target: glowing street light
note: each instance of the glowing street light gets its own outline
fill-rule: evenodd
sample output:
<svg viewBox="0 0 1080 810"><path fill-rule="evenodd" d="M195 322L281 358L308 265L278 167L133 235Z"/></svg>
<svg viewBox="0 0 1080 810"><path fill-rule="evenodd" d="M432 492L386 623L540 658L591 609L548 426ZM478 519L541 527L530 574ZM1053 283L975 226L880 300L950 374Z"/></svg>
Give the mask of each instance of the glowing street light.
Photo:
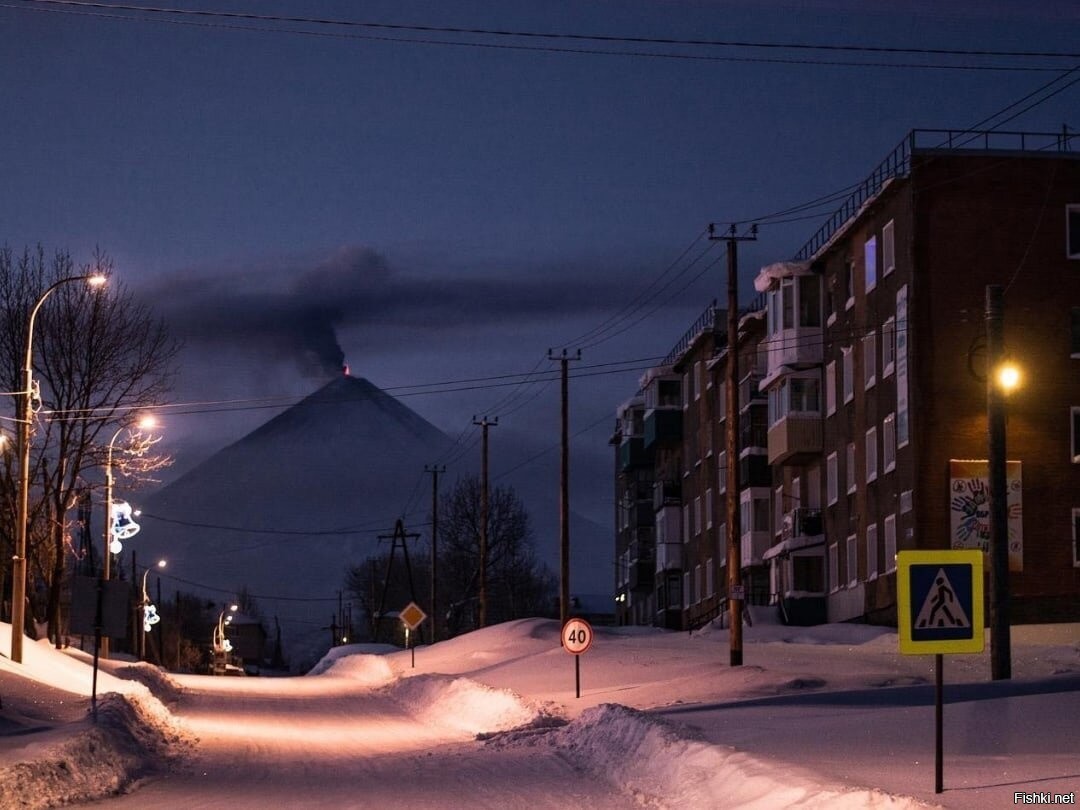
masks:
<svg viewBox="0 0 1080 810"><path fill-rule="evenodd" d="M151 603L147 591L147 578L151 568L147 566L142 579L142 599L141 603L143 618L140 635L139 652L140 661L145 659L145 653L146 633L150 632L155 624L160 623L160 617L157 613L157 607ZM166 568L167 560L161 559L156 566L159 570ZM159 599L160 597L160 580L159 582Z"/></svg>
<svg viewBox="0 0 1080 810"><path fill-rule="evenodd" d="M222 610L217 621L212 638L212 647L215 657L231 652L232 648L232 644L225 636L225 628L232 620L232 614L238 610L238 604L231 604L226 610Z"/></svg>
<svg viewBox="0 0 1080 810"><path fill-rule="evenodd" d="M107 582L111 577L111 556L121 550L120 539L126 539L134 534L137 529L128 533L122 538L114 533L114 522L116 518L113 503L113 454L116 441L122 432L131 429L125 426L117 429L108 444L105 471L105 513L103 566L102 579ZM141 418L137 424L137 430L149 430L156 426L156 419L150 414ZM100 648L100 656L107 659L109 655L109 637L102 637ZM123 517L130 518L130 508L125 503Z"/></svg>
<svg viewBox="0 0 1080 810"><path fill-rule="evenodd" d="M16 538L12 569L12 604L11 661L22 663L23 634L25 623L27 552L27 538L29 514L29 475L31 432L34 394L33 369L33 345L34 323L39 310L51 293L61 285L84 280L91 288L100 288L108 280L103 274L86 274L63 278L50 285L37 300L29 315L22 372L23 390L19 392L20 397L18 411L20 468L18 492Z"/></svg>

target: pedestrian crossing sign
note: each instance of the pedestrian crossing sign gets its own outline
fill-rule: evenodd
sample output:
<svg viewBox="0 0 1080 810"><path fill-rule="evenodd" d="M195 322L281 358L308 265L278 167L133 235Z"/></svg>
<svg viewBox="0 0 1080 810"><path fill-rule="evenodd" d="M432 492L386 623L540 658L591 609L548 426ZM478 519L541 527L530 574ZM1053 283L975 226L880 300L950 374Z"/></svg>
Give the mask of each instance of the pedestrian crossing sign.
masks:
<svg viewBox="0 0 1080 810"><path fill-rule="evenodd" d="M984 649L983 586L983 551L976 549L936 551L902 551L897 554L898 600L898 624L900 652L906 654L977 653Z"/></svg>

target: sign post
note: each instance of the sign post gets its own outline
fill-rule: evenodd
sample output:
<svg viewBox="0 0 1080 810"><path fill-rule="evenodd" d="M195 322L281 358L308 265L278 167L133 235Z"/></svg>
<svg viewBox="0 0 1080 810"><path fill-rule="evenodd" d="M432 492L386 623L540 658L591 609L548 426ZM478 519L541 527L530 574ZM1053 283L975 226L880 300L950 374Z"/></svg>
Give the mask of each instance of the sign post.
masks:
<svg viewBox="0 0 1080 810"><path fill-rule="evenodd" d="M943 792L943 670L945 653L978 653L984 650L983 568L983 553L977 549L936 551L902 551L897 554L898 616L899 649L902 654L935 654L935 793Z"/></svg>
<svg viewBox="0 0 1080 810"><path fill-rule="evenodd" d="M562 645L567 652L574 655L575 665L576 698L580 698L580 656L590 648L594 636L592 627L586 620L579 618L570 618L563 626L561 637Z"/></svg>
<svg viewBox="0 0 1080 810"><path fill-rule="evenodd" d="M411 666L415 669L415 649L410 642L410 633L416 629L427 617L426 613L414 602L410 602L407 606L400 611L399 616L405 627L405 632L406 646L411 650Z"/></svg>

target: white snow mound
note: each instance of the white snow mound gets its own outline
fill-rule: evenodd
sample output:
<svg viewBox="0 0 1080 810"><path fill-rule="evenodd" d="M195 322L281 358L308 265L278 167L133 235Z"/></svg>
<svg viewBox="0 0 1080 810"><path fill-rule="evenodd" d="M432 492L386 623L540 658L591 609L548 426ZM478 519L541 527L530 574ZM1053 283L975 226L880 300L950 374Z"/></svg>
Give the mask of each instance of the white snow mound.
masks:
<svg viewBox="0 0 1080 810"><path fill-rule="evenodd" d="M545 734L521 733L517 743L552 745L564 751L569 761L627 789L647 806L678 808L691 807L715 807L772 810L777 807L790 807L853 810L860 808L887 808L894 810L926 807L914 798L897 797L875 790L824 787L813 773L790 767L779 770L775 763L763 762L748 754L694 739L689 732L664 720L618 704L605 704L588 709L569 725Z"/></svg>
<svg viewBox="0 0 1080 810"><path fill-rule="evenodd" d="M537 722L542 713L514 692L504 689L494 689L467 678L450 678L443 676L420 675L399 681L392 689L391 696L420 721L474 735L509 730Z"/></svg>
<svg viewBox="0 0 1080 810"><path fill-rule="evenodd" d="M322 676L347 678L366 686L376 687L385 685L394 680L395 676L385 656L366 654L354 654L331 658L324 658L307 674L311 676L318 675Z"/></svg>

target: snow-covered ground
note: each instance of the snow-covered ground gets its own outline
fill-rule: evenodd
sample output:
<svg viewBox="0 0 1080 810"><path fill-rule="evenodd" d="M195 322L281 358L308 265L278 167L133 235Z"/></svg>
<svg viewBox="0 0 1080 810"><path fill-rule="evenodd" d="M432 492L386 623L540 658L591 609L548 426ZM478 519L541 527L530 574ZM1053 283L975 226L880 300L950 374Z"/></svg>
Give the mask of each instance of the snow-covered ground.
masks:
<svg viewBox="0 0 1080 810"><path fill-rule="evenodd" d="M83 653L54 651L45 642L26 643L21 666L0 658L0 807L42 807L109 796L108 805L211 807L227 793L230 807L286 806L290 797L307 796L312 806L493 807L782 807L1013 807L1017 794L1080 794L1080 625L1019 626L1012 630L1013 680L990 682L989 654L945 656L944 793L934 794L933 656L900 656L895 632L857 624L788 629L759 617L744 633L744 665L730 668L728 631L712 627L692 635L639 628L596 628L596 641L580 660L582 696L575 697L574 659L561 649L555 621L518 620L417 650L414 655L361 646L336 648L308 676L296 678L220 678L171 676L145 664L103 662L97 724L88 719L91 667ZM10 648L9 627L0 623L0 653Z"/></svg>

